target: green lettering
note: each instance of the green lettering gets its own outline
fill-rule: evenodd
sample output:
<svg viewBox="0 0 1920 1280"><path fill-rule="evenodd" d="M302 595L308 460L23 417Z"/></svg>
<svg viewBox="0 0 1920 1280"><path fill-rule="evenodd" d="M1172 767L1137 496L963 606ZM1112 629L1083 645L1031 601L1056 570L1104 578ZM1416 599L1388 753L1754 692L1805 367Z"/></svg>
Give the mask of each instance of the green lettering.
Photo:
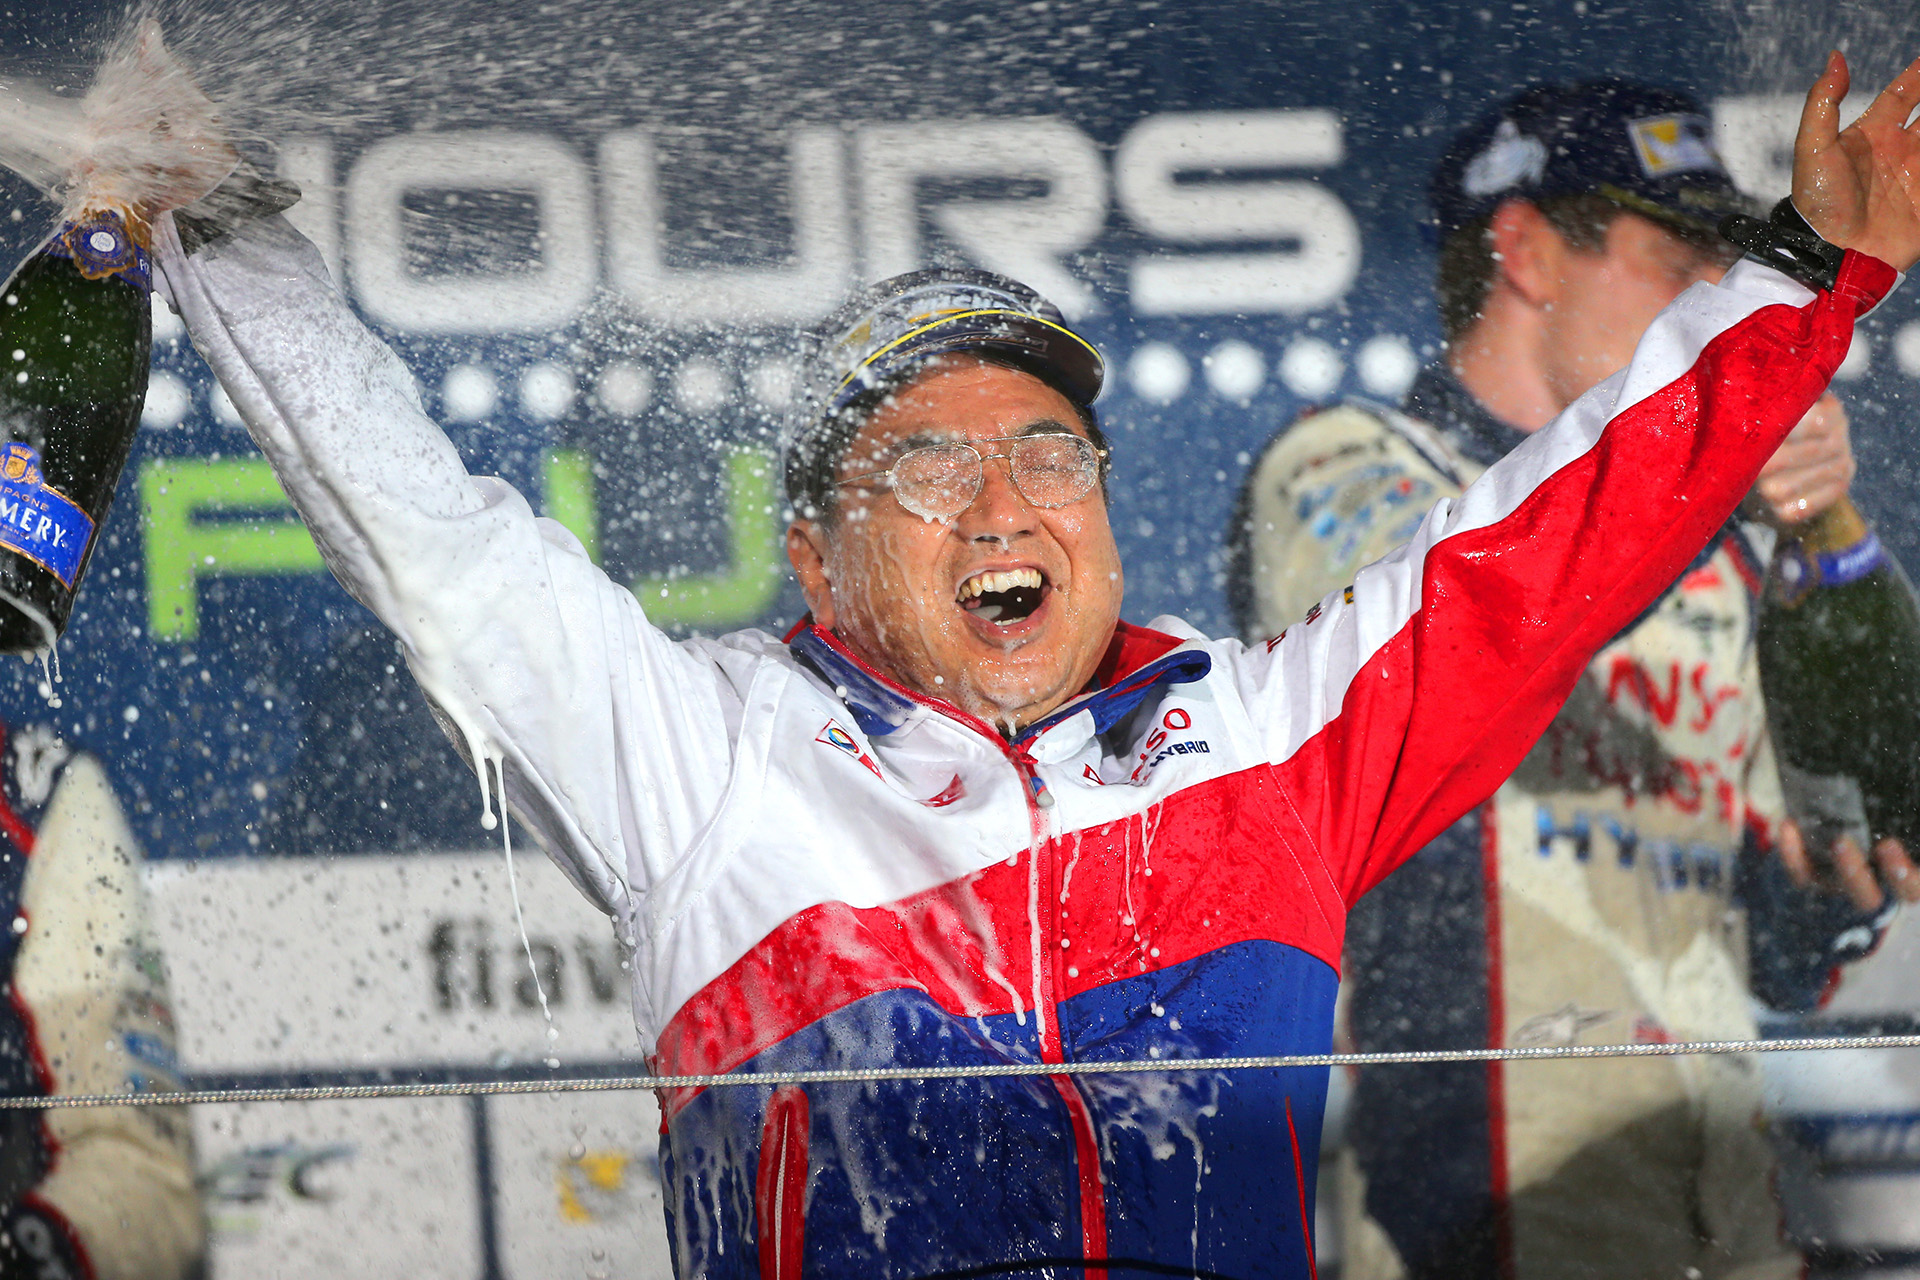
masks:
<svg viewBox="0 0 1920 1280"><path fill-rule="evenodd" d="M173 458L149 460L140 469L138 484L145 515L144 538L150 633L155 640L187 641L198 636L197 580L214 575L310 573L323 568L319 552L263 458L220 460Z"/></svg>
<svg viewBox="0 0 1920 1280"><path fill-rule="evenodd" d="M582 543L590 559L597 565L600 561L597 534L596 492L590 456L581 449L549 449L545 455L546 514L572 532Z"/></svg>
<svg viewBox="0 0 1920 1280"><path fill-rule="evenodd" d="M144 544L151 635L157 640L186 641L198 636L198 582L211 576L300 574L320 571L324 566L316 546L263 459L152 459L141 467L138 482L144 513ZM630 587L655 625L733 626L759 619L777 596L783 570L777 534L773 459L757 450L740 449L727 458L726 485L730 564L716 573L637 580ZM590 458L583 450L548 450L544 464L547 513L578 536L595 562L599 559L597 503Z"/></svg>
<svg viewBox="0 0 1920 1280"><path fill-rule="evenodd" d="M748 623L762 616L778 594L784 566L779 547L773 458L755 449L736 449L726 461L726 501L729 536L729 565L716 573L640 579L629 584L651 622L658 626L685 625L718 629ZM597 559L597 508L590 462L581 450L551 450L546 457L547 512L574 533Z"/></svg>

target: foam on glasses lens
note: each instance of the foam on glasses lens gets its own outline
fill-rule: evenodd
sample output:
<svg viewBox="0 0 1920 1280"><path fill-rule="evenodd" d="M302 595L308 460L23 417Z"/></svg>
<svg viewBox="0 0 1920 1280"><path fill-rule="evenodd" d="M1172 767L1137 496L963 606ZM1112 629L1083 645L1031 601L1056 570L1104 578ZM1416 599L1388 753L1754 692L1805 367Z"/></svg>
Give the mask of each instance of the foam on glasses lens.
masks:
<svg viewBox="0 0 1920 1280"><path fill-rule="evenodd" d="M1043 508L1065 506L1083 497L1092 487L1097 477L1097 455L1091 443L1079 437L1060 435L1042 435L1017 440L1009 449L1015 483L1027 500Z"/></svg>
<svg viewBox="0 0 1920 1280"><path fill-rule="evenodd" d="M931 520L951 518L967 508L978 491L982 480L979 455L969 446L955 444L932 446L911 451L898 459L891 470L894 493L901 505L912 514Z"/></svg>

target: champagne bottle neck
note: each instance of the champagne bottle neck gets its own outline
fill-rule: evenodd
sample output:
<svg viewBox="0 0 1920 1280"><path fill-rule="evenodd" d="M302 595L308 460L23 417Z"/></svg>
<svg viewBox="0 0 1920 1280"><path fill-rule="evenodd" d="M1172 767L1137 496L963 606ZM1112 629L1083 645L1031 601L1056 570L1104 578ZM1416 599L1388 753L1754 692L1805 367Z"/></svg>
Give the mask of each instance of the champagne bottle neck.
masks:
<svg viewBox="0 0 1920 1280"><path fill-rule="evenodd" d="M1789 530L1787 535L1812 554L1842 552L1858 545L1872 535L1869 526L1849 497L1843 496L1836 504L1801 525Z"/></svg>
<svg viewBox="0 0 1920 1280"><path fill-rule="evenodd" d="M145 222L111 209L96 209L65 225L46 245L45 252L72 261L81 276L91 282L117 276L145 292L151 290L151 267L147 244L149 229Z"/></svg>
<svg viewBox="0 0 1920 1280"><path fill-rule="evenodd" d="M1884 565L1887 559L1880 542L1850 499L1845 496L1831 508L1783 535L1775 557L1774 580L1779 600L1789 607L1799 604L1814 588L1843 586L1866 578Z"/></svg>

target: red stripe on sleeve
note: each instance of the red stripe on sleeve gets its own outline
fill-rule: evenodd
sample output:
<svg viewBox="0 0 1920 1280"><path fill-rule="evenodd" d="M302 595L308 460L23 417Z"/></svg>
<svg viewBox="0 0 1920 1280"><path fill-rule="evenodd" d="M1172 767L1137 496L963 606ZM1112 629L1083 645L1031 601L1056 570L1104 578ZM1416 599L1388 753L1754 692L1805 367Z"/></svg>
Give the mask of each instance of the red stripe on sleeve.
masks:
<svg viewBox="0 0 1920 1280"><path fill-rule="evenodd" d="M1708 342L1689 372L1616 415L1591 449L1545 478L1504 520L1444 538L1426 553L1419 607L1402 630L1365 662L1346 688L1338 714L1281 767L1282 779L1349 903L1500 785L1556 714L1594 652L1670 585L1734 510L1763 464L1823 390L1848 346L1854 315L1886 292L1891 270L1875 260L1850 254L1838 289L1804 307L1765 306Z"/></svg>

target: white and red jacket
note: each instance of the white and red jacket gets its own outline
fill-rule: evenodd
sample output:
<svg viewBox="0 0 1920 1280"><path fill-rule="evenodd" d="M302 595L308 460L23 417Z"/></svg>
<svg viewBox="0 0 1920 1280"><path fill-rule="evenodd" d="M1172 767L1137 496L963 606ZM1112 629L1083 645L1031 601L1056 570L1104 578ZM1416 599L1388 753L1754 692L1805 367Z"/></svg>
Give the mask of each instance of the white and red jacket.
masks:
<svg viewBox="0 0 1920 1280"><path fill-rule="evenodd" d="M1630 368L1605 382L1271 645L1206 640L1172 618L1116 634L1095 689L1009 742L982 722L890 683L816 630L671 642L563 529L500 480L473 476L420 407L410 375L335 295L312 248L275 221L184 260L164 226L160 265L173 300L344 585L396 631L417 677L475 756L503 761L507 799L632 947L635 1019L657 1070L669 1073L1292 1053L1327 1048L1346 906L1510 774L1597 649L1660 593L1721 524L1846 353L1853 325L1897 280L1885 265L1854 255L1829 296L1749 264L1688 292L1651 327ZM714 1088L666 1099L668 1209L678 1271L685 1276L1080 1274L1305 1275L1325 1072L1299 1071Z"/></svg>

